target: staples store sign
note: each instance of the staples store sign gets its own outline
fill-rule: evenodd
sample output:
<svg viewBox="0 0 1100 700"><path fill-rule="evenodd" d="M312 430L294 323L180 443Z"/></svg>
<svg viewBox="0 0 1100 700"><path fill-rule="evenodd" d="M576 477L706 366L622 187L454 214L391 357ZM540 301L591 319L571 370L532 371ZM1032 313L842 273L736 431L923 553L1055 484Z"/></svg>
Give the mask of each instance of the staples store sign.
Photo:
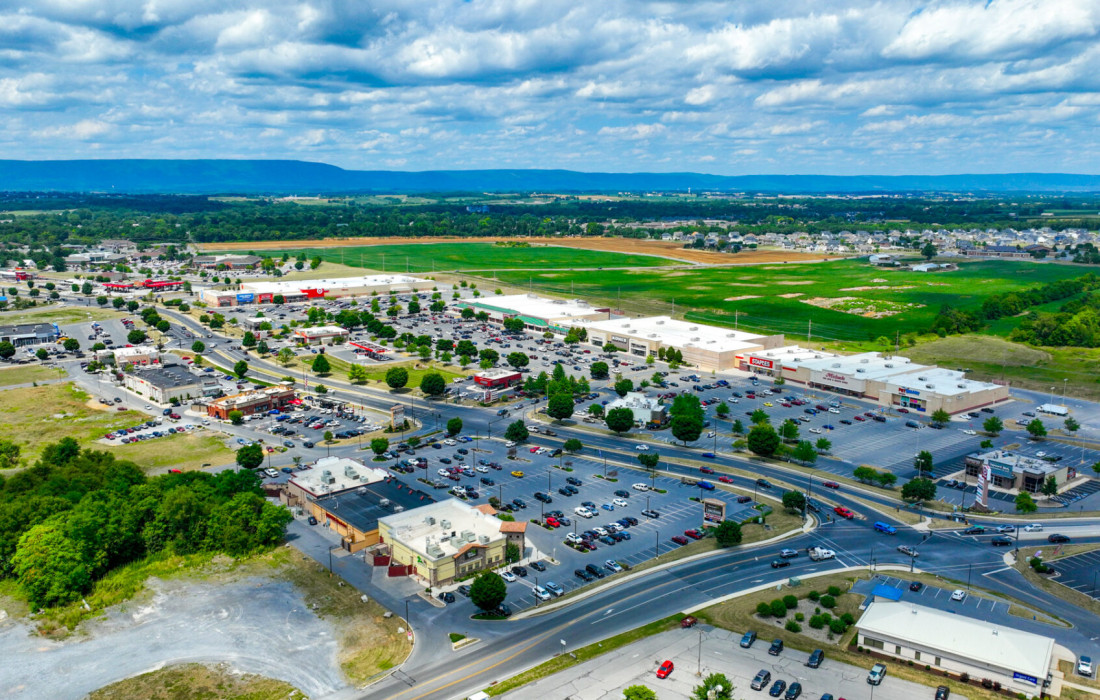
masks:
<svg viewBox="0 0 1100 700"><path fill-rule="evenodd" d="M749 365L770 370L774 368L774 363L772 360L754 357L750 357L749 361Z"/></svg>

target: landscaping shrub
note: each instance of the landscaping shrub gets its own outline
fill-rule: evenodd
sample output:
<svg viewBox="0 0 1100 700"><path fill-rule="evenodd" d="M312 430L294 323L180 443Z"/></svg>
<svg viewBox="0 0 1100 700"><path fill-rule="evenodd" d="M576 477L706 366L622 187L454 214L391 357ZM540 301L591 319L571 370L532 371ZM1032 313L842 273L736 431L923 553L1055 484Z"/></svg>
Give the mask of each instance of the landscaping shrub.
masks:
<svg viewBox="0 0 1100 700"><path fill-rule="evenodd" d="M765 616L769 616L771 613L771 607L768 603L764 602L758 603L756 611L758 615Z"/></svg>
<svg viewBox="0 0 1100 700"><path fill-rule="evenodd" d="M786 595L782 600L787 609L792 609L796 608L798 604L798 600L796 596L792 595Z"/></svg>
<svg viewBox="0 0 1100 700"><path fill-rule="evenodd" d="M835 586L829 586L827 590L828 595L834 597L841 595L842 591L839 587Z"/></svg>
<svg viewBox="0 0 1100 700"><path fill-rule="evenodd" d="M839 617L845 624L849 626L853 625L855 621L854 616L850 613L845 613Z"/></svg>
<svg viewBox="0 0 1100 700"><path fill-rule="evenodd" d="M821 606L827 609L831 609L835 607L836 603L834 597L830 595L822 596L820 602Z"/></svg>
<svg viewBox="0 0 1100 700"><path fill-rule="evenodd" d="M781 618L785 617L787 612L787 607L783 601L778 599L771 602L771 613L774 617Z"/></svg>
<svg viewBox="0 0 1100 700"><path fill-rule="evenodd" d="M834 633L839 635L844 633L848 627L842 620L838 619L833 619L829 624L830 631Z"/></svg>
<svg viewBox="0 0 1100 700"><path fill-rule="evenodd" d="M809 621L809 626L814 629L821 629L825 627L825 623L821 615L812 615Z"/></svg>
<svg viewBox="0 0 1100 700"><path fill-rule="evenodd" d="M786 630L793 633L798 633L802 631L802 626L793 620L790 620L786 623L785 628Z"/></svg>
<svg viewBox="0 0 1100 700"><path fill-rule="evenodd" d="M809 600L816 602L820 599L820 593L815 590L811 590L807 596Z"/></svg>
<svg viewBox="0 0 1100 700"><path fill-rule="evenodd" d="M800 622L804 621L805 618L803 613L799 612L795 614L795 619Z"/></svg>

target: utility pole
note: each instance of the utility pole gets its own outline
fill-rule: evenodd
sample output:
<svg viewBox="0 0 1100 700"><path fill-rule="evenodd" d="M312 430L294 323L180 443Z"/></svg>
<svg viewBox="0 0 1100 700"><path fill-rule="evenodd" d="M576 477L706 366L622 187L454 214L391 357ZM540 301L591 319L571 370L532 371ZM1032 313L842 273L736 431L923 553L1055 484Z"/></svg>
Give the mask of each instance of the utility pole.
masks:
<svg viewBox="0 0 1100 700"><path fill-rule="evenodd" d="M807 344L809 345L812 341L812 319L809 319L808 324L808 329Z"/></svg>
<svg viewBox="0 0 1100 700"><path fill-rule="evenodd" d="M735 310L735 331L739 329L738 328L739 310Z"/></svg>

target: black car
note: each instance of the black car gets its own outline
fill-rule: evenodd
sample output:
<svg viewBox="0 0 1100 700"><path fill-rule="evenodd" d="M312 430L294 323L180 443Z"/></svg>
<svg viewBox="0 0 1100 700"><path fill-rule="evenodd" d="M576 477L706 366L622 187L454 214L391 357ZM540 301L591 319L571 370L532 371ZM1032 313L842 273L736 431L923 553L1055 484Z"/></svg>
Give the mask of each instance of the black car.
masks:
<svg viewBox="0 0 1100 700"><path fill-rule="evenodd" d="M552 503L552 497L542 492L535 492L533 495L535 499L542 502L547 504Z"/></svg>
<svg viewBox="0 0 1100 700"><path fill-rule="evenodd" d="M566 483L576 486L580 486L583 482L575 477L570 476L566 478Z"/></svg>
<svg viewBox="0 0 1100 700"><path fill-rule="evenodd" d="M769 690L769 695L772 697L781 697L786 688L786 682L781 679L776 679Z"/></svg>
<svg viewBox="0 0 1100 700"><path fill-rule="evenodd" d="M992 538L991 541L992 546L1012 546L1013 542L1013 539L1002 535L999 535Z"/></svg>
<svg viewBox="0 0 1100 700"><path fill-rule="evenodd" d="M986 528L983 526L972 526L964 529L963 534L968 535L980 535L986 533Z"/></svg>
<svg viewBox="0 0 1100 700"><path fill-rule="evenodd" d="M789 567L790 565L790 561L786 559L776 559L771 562L771 567L774 569Z"/></svg>
<svg viewBox="0 0 1100 700"><path fill-rule="evenodd" d="M784 644L783 640L778 638L773 640L768 650L768 655L778 656L782 652L784 648Z"/></svg>
<svg viewBox="0 0 1100 700"><path fill-rule="evenodd" d="M559 494L560 494L567 497L571 495L570 491L564 486L558 489Z"/></svg>
<svg viewBox="0 0 1100 700"><path fill-rule="evenodd" d="M625 499L630 497L630 492L626 490L621 489L614 491L614 495Z"/></svg>
<svg viewBox="0 0 1100 700"><path fill-rule="evenodd" d="M452 592L441 592L438 596L438 598L447 604L454 603L456 598Z"/></svg>
<svg viewBox="0 0 1100 700"><path fill-rule="evenodd" d="M783 700L796 700L802 693L802 688L801 684L793 681L787 689Z"/></svg>
<svg viewBox="0 0 1100 700"><path fill-rule="evenodd" d="M914 581L909 584L909 590L915 592L919 592L923 587L923 583L918 581Z"/></svg>
<svg viewBox="0 0 1100 700"><path fill-rule="evenodd" d="M511 503L517 508L522 509L526 509L527 505L522 499L518 498L514 498Z"/></svg>
<svg viewBox="0 0 1100 700"><path fill-rule="evenodd" d="M521 577L525 577L529 574L525 567L518 565L511 567L510 571L514 574Z"/></svg>
<svg viewBox="0 0 1100 700"><path fill-rule="evenodd" d="M949 700L950 695L950 691L948 687L940 685L936 690L935 696L935 700Z"/></svg>
<svg viewBox="0 0 1100 700"><path fill-rule="evenodd" d="M748 496L742 495L737 497L737 503L744 503L751 502L752 498Z"/></svg>
<svg viewBox="0 0 1100 700"><path fill-rule="evenodd" d="M593 580L594 577L585 570L583 569L577 569L573 572L575 576L581 579L585 582L589 582Z"/></svg>
<svg viewBox="0 0 1100 700"><path fill-rule="evenodd" d="M1071 540L1068 536L1061 534L1055 533L1048 536L1048 542L1053 543L1067 543Z"/></svg>
<svg viewBox="0 0 1100 700"><path fill-rule="evenodd" d="M497 615L506 618L511 616L512 612L509 606L502 603L493 613Z"/></svg>
<svg viewBox="0 0 1100 700"><path fill-rule="evenodd" d="M769 489L773 486L765 479L761 478L756 480L757 485L762 488Z"/></svg>
<svg viewBox="0 0 1100 700"><path fill-rule="evenodd" d="M819 668L824 659L824 652L820 649L815 649L810 655L806 664L806 666L814 669Z"/></svg>
<svg viewBox="0 0 1100 700"><path fill-rule="evenodd" d="M481 477L480 481L481 483L486 485L491 486L495 484L495 482L492 478L488 477Z"/></svg>
<svg viewBox="0 0 1100 700"><path fill-rule="evenodd" d="M605 575L603 571L598 567L594 564L590 564L586 565L585 570L594 577L598 579L602 579Z"/></svg>

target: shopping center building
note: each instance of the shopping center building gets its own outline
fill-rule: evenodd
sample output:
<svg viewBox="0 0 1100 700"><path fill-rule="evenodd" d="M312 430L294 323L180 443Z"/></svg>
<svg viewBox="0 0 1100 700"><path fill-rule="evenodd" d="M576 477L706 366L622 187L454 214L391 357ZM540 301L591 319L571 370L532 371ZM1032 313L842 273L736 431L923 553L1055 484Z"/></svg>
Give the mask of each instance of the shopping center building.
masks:
<svg viewBox="0 0 1100 700"><path fill-rule="evenodd" d="M200 299L211 306L222 307L256 303L273 303L276 296L280 296L287 303L303 302L312 299L327 299L389 294L390 292L405 293L431 290L436 284L430 280L404 275L377 275L371 276L325 279L286 281L242 281L237 290L225 290L205 289L200 292Z"/></svg>
<svg viewBox="0 0 1100 700"><path fill-rule="evenodd" d="M563 334L580 322L612 318L614 311L608 307L595 307L583 300L554 299L530 294L471 299L456 302L452 309L459 314L466 307L476 312L485 311L491 321L500 322L506 319L517 318L523 321L528 329L539 331L550 331Z"/></svg>

